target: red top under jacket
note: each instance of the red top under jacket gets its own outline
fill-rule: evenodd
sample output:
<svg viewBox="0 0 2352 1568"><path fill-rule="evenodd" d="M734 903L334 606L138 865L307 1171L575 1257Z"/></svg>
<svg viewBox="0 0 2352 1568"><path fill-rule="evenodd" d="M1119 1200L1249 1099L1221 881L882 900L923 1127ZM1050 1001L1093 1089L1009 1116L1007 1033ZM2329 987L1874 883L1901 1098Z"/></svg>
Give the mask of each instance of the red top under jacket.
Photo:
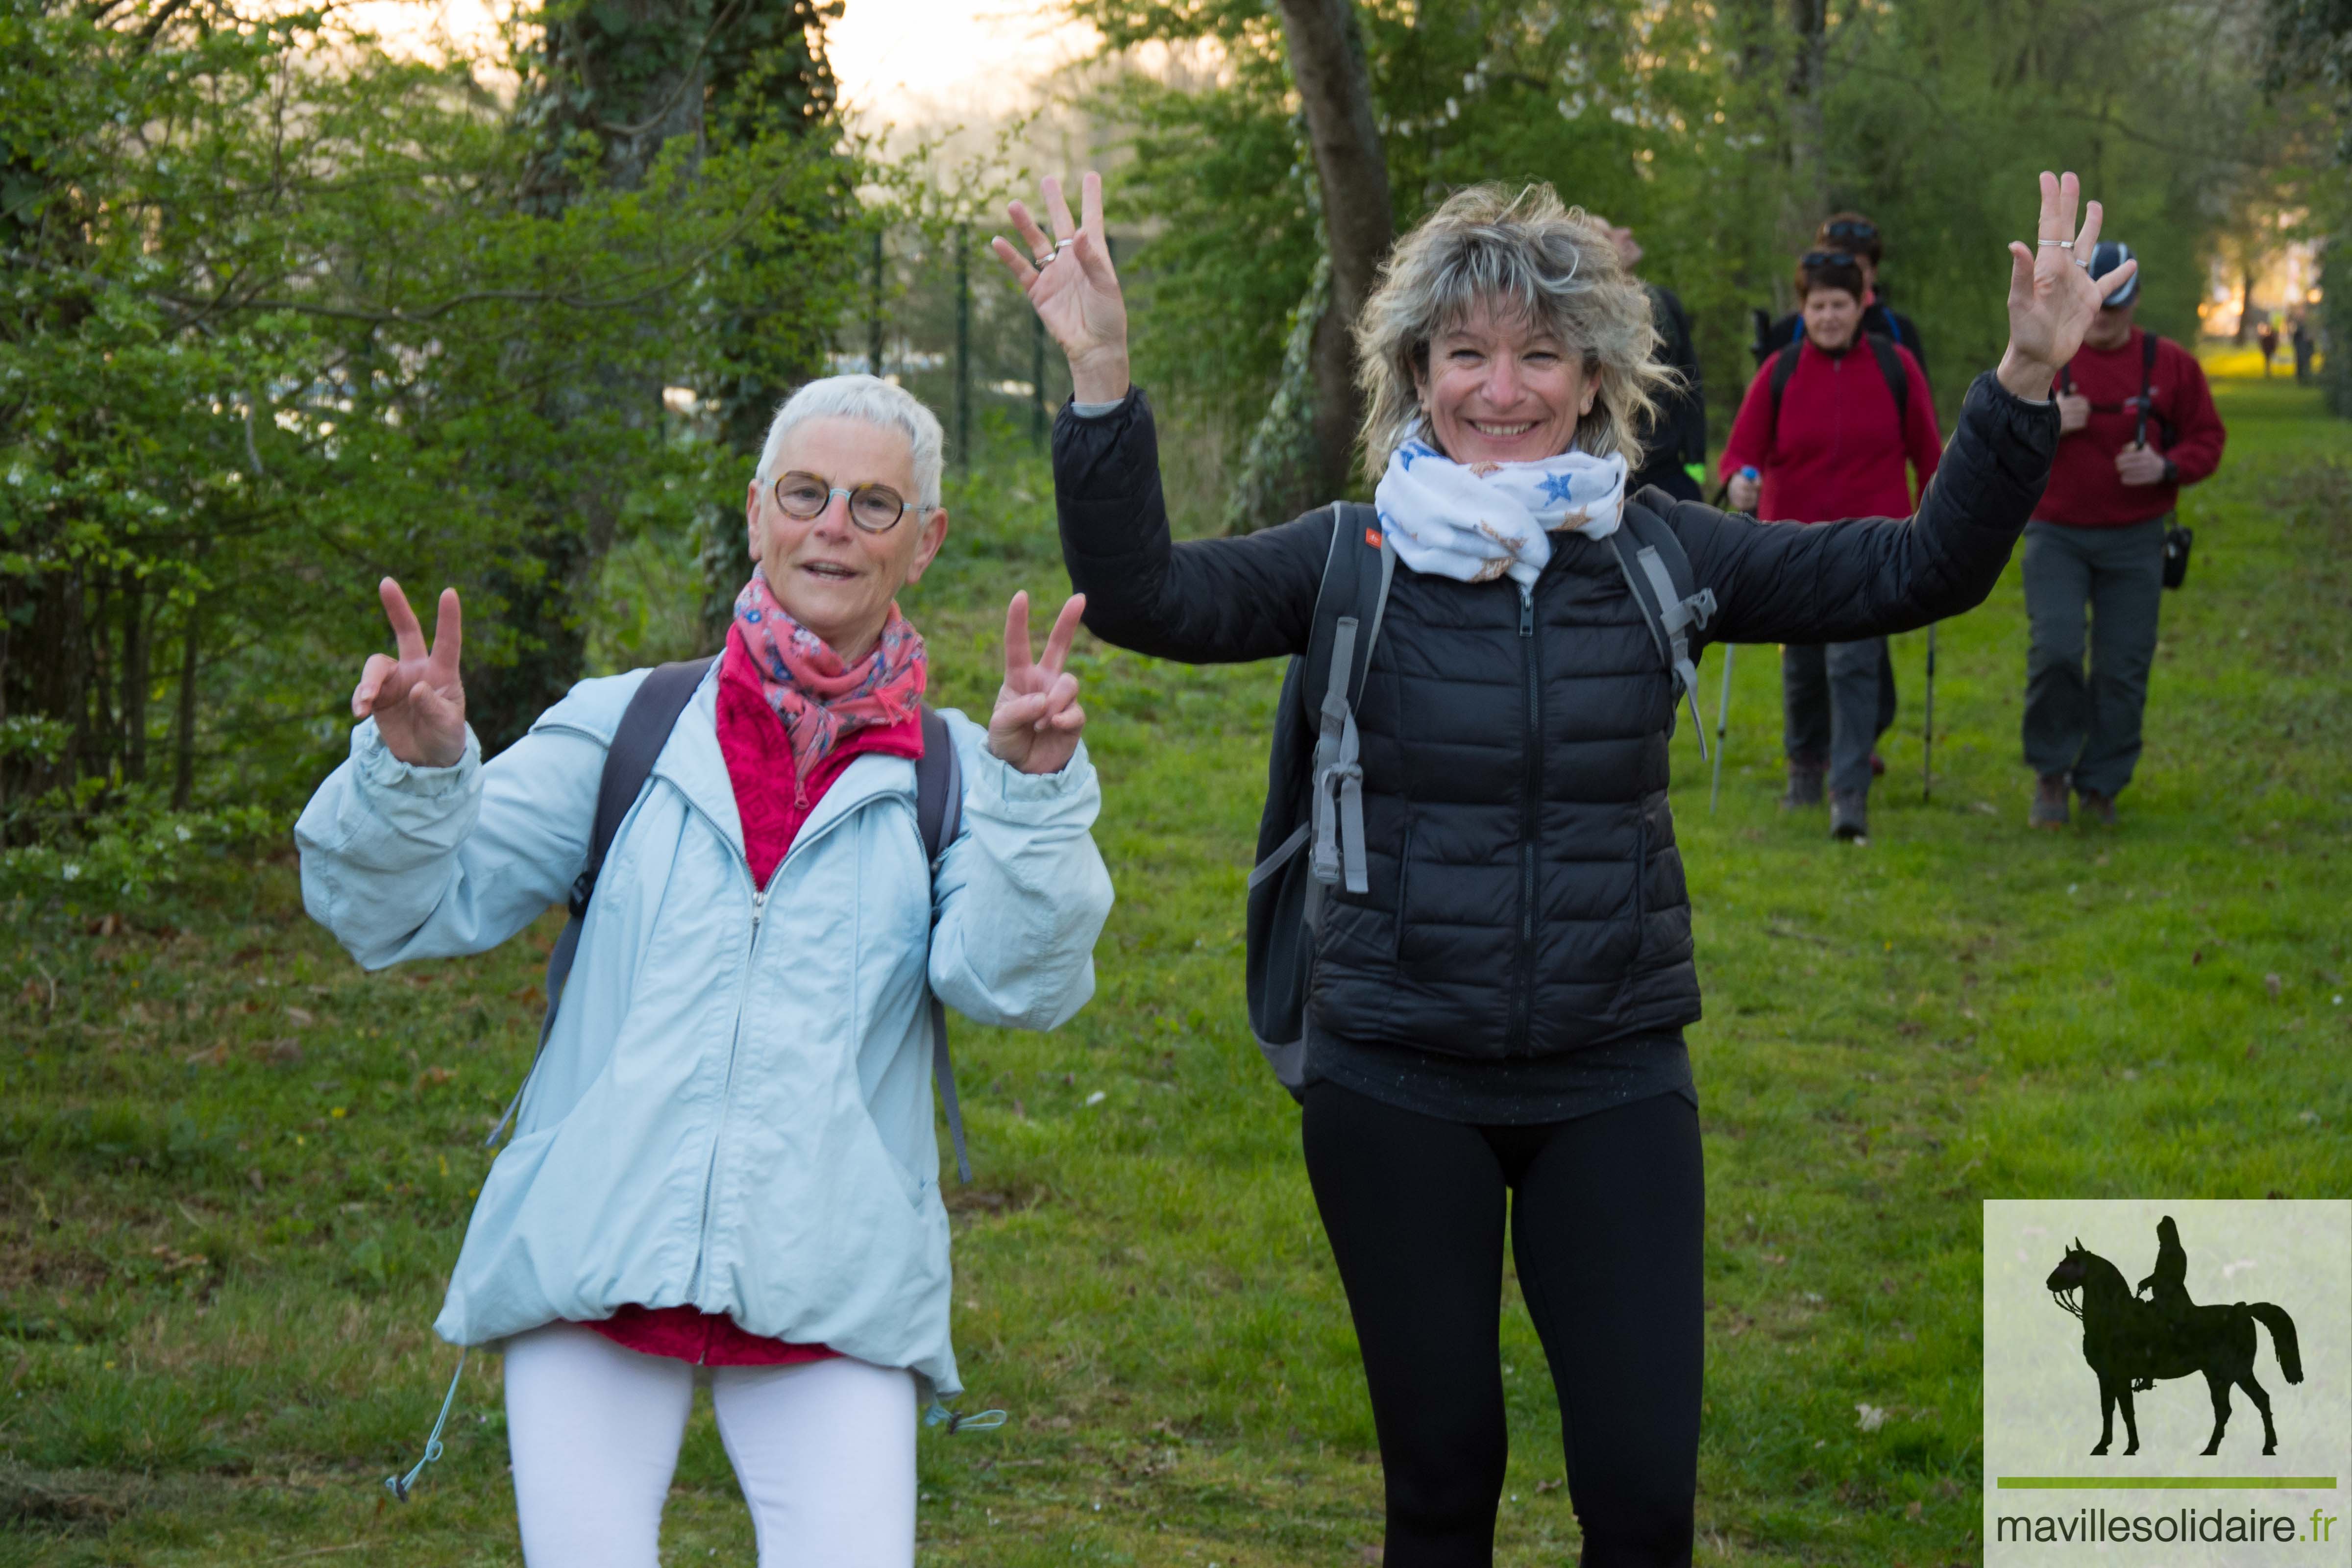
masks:
<svg viewBox="0 0 2352 1568"><path fill-rule="evenodd" d="M1763 475L1757 514L1761 520L1816 522L1870 516L1907 517L1914 511L1913 491L1905 471L1906 458L1923 489L1938 460L1941 447L1929 384L1906 348L1895 347L1907 378L1906 416L1899 421L1893 394L1874 356L1864 343L1832 356L1809 339L1802 342L1797 365L1783 391L1776 430L1769 384L1773 360L1769 359L1751 381L1735 420L1719 468L1725 479L1750 465Z"/></svg>
<svg viewBox="0 0 2352 1568"><path fill-rule="evenodd" d="M2067 368L2074 392L2088 398L2095 407L2084 428L2060 437L2048 486L2034 517L2074 528L2126 527L2161 516L2176 508L2180 485L2203 479L2218 468L2226 434L2200 366L2188 349L2160 337L2150 379L2152 408L2173 426L2170 444L2155 416L2147 421L2147 444L2174 463L2178 482L2135 486L2124 484L2115 469L2115 457L2133 442L2139 423L2135 404L2140 394L2144 331L2135 326L2124 346L2101 352L2085 344Z"/></svg>
<svg viewBox="0 0 2352 1568"><path fill-rule="evenodd" d="M870 752L916 759L923 750L919 713L892 726L868 726L853 731L811 769L807 780L798 786L789 732L761 691L758 672L738 640L731 637L721 660L717 707L717 733L736 796L747 858L755 885L764 887L828 789L854 758ZM777 1365L826 1359L840 1353L823 1345L799 1344L750 1333L725 1314L707 1314L690 1306L653 1309L633 1304L621 1307L611 1319L583 1325L635 1352L710 1365Z"/></svg>

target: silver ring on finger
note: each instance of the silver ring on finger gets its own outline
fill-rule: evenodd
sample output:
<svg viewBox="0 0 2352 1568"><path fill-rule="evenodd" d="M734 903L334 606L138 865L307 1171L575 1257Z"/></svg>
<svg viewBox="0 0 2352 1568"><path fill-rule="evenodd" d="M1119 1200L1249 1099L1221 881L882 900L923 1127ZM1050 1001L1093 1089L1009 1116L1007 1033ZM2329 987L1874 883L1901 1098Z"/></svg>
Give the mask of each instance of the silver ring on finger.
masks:
<svg viewBox="0 0 2352 1568"><path fill-rule="evenodd" d="M1057 258L1061 253L1074 244L1074 239L1062 239L1054 244L1049 249L1033 258L1035 267L1042 271Z"/></svg>
<svg viewBox="0 0 2352 1568"><path fill-rule="evenodd" d="M2075 242L2072 240L2053 239L2042 239L2038 242L2039 246L2045 247L2055 246L2059 247L2070 250L2074 249Z"/></svg>

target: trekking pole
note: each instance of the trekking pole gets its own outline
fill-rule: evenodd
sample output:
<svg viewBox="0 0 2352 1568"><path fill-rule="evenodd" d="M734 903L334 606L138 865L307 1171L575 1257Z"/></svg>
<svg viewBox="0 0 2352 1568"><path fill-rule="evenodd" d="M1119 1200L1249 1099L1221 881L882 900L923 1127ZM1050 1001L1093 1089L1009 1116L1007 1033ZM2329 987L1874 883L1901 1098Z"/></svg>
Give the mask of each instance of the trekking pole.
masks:
<svg viewBox="0 0 2352 1568"><path fill-rule="evenodd" d="M1728 701L1731 691L1732 665L1735 644L1723 644L1724 660L1721 693L1718 704L1716 752L1713 763L1713 780L1710 792L1710 814L1714 813L1718 803L1726 737L1727 733Z"/></svg>
<svg viewBox="0 0 2352 1568"><path fill-rule="evenodd" d="M1927 628L1923 735L1923 803L1931 802L1933 780L1932 763L1934 682L1936 668L1936 624L1931 622Z"/></svg>

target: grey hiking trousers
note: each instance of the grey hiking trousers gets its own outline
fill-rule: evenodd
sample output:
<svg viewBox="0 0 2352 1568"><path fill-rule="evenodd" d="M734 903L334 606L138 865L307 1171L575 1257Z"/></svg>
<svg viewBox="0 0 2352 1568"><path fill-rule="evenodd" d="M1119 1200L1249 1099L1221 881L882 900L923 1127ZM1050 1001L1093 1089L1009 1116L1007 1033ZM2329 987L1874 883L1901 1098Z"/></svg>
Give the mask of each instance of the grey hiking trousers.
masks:
<svg viewBox="0 0 2352 1568"><path fill-rule="evenodd" d="M2076 528L2034 520L2022 535L2022 578L2031 631L2022 739L2025 762L2040 775L2071 775L2074 789L2115 796L2130 782L2142 748L2142 720L2156 644L2162 589L2162 542L2173 514L2119 528Z"/></svg>
<svg viewBox="0 0 2352 1568"><path fill-rule="evenodd" d="M1792 763L1827 765L1829 788L1843 793L1866 794L1872 783L1871 755L1878 740L1892 725L1897 706L1887 637L1881 637L1838 643L1781 647L1784 708L1784 753Z"/></svg>

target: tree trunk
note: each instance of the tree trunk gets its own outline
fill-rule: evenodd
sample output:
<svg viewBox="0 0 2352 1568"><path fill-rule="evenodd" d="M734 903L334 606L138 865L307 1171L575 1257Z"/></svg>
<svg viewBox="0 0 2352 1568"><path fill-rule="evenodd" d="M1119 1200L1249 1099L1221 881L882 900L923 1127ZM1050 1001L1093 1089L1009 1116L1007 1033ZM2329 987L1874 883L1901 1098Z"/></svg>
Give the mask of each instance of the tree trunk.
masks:
<svg viewBox="0 0 2352 1568"><path fill-rule="evenodd" d="M1316 490L1323 496L1346 489L1349 461L1363 411L1355 375L1352 328L1394 237L1392 207L1382 142L1375 117L1364 47L1352 0L1280 0L1290 73L1299 91L1318 177L1326 241L1331 259L1331 307L1317 325L1312 348L1316 404L1314 413Z"/></svg>
<svg viewBox="0 0 2352 1568"><path fill-rule="evenodd" d="M1786 84L1788 180L1783 186L1777 237L1783 250L1793 256L1808 248L1830 205L1824 159L1825 133L1822 97L1827 54L1826 0L1788 0L1793 52Z"/></svg>
<svg viewBox="0 0 2352 1568"><path fill-rule="evenodd" d="M133 784L146 782L146 732L149 671L147 599L144 583L134 575L127 579L122 597L122 634L119 705L121 733L121 753L124 779Z"/></svg>
<svg viewBox="0 0 2352 1568"><path fill-rule="evenodd" d="M639 190L666 144L690 137L695 158L701 151L707 61L714 20L710 0L614 0L590 7L543 6L544 54L520 114L539 127L541 147L525 179L520 205L534 215L557 220L578 193L563 160L567 145L583 133L598 139L607 189ZM487 569L483 583L498 605L497 632L506 658L468 673L468 704L486 757L513 742L580 678L586 659L586 612L602 563L617 534L621 467L596 464L545 494L517 555ZM659 427L662 347L650 342L644 350L590 365L570 390L556 395L548 415L552 425L636 434Z"/></svg>
<svg viewBox="0 0 2352 1568"><path fill-rule="evenodd" d="M196 682L199 666L200 618L196 603L188 605L184 630L174 729L174 774L172 804L174 810L188 810L192 799L194 765L194 729L196 715Z"/></svg>

